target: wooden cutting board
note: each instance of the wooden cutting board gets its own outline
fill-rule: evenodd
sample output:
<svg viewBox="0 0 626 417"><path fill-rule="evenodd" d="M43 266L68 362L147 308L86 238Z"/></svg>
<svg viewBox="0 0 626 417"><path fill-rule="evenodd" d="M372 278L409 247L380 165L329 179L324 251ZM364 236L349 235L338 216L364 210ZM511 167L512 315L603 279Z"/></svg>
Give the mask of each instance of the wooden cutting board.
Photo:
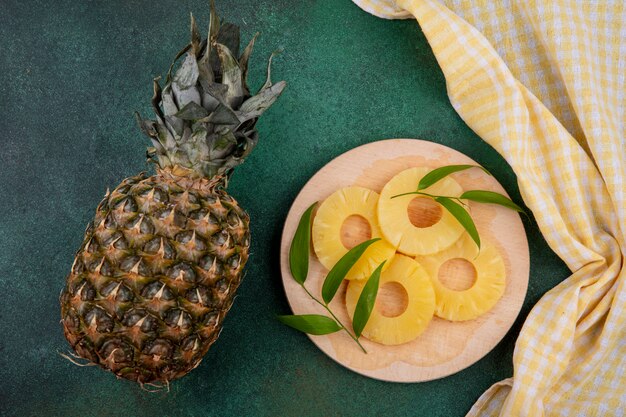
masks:
<svg viewBox="0 0 626 417"><path fill-rule="evenodd" d="M506 270L506 291L492 310L474 320L463 322L451 322L435 317L423 334L413 341L399 346L384 346L361 337L361 341L368 353L363 353L352 339L343 332L322 336L308 336L320 349L340 364L360 374L382 380L400 382L415 382L432 380L458 372L485 356L503 338L514 322L522 306L527 289L529 276L529 250L524 228L518 213L502 207L488 204L470 203L471 212L482 240L496 246L504 259ZM293 279L289 270L288 254L290 245L301 215L314 202L323 200L340 188L353 185L366 187L379 192L394 175L410 167L423 166L434 168L454 164L477 164L473 160L453 149L427 141L411 139L390 139L367 144L347 152L333 160L316 173L303 188L293 203L286 220L281 241L281 273L288 301L294 314L325 314L323 308L316 304ZM477 168L453 174L454 179L465 189L483 189L507 194L497 181ZM321 287L327 272L311 251L309 274L305 286L321 300ZM347 285L345 281L330 306L346 327L351 325L345 305L345 290ZM386 306L393 305L394 292L379 295ZM349 234L358 235L360 230L352 230Z"/></svg>

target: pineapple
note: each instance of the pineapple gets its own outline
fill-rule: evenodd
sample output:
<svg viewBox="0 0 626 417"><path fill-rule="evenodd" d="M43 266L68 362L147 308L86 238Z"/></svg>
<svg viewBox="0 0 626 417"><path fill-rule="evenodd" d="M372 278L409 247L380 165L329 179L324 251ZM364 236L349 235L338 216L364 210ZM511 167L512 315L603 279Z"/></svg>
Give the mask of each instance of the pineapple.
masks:
<svg viewBox="0 0 626 417"><path fill-rule="evenodd" d="M327 198L320 206L315 216L312 228L312 239L315 252L321 264L330 270L351 247L347 247L342 241L342 226L345 220L352 216L360 216L363 222L369 223L370 233L363 233L363 231L351 231L353 243L359 243L370 238L378 238L382 237L378 224L376 213L378 194L366 188L353 186L340 189ZM349 280L358 279L367 279L380 263L392 258L395 253L395 248L383 239L370 245L344 278Z"/></svg>
<svg viewBox="0 0 626 417"><path fill-rule="evenodd" d="M435 295L428 274L414 259L397 253L393 258L388 269L381 274L377 302L363 331L363 336L375 342L385 345L396 345L408 342L416 338L425 330L432 318L435 308ZM385 285L398 284L406 291L406 308L402 311L398 311L391 314L384 314L380 307L380 302L384 297ZM346 305L350 318L353 318L355 308L366 281L350 281L346 293ZM396 302L398 297L394 297Z"/></svg>
<svg viewBox="0 0 626 417"><path fill-rule="evenodd" d="M426 255L438 252L450 246L465 232L462 226L450 213L428 197L422 197L415 195L408 195L395 198L390 198L399 194L415 191L421 178L429 172L430 168L418 167L404 170L392 178L384 187L381 193L378 205L378 217L381 230L385 238L401 252L408 255ZM436 195L457 197L461 195L462 189L460 185L450 177L446 177L423 191L430 194Z"/></svg>
<svg viewBox="0 0 626 417"><path fill-rule="evenodd" d="M467 233L463 237L446 250L429 256L419 256L415 259L429 272L436 295L436 316L452 321L462 321L474 319L490 310L503 295L505 288L506 273L504 261L495 247L490 245L483 245L480 251ZM474 284L465 289L453 289L441 282L440 271L447 261L462 259L471 264L475 273Z"/></svg>
<svg viewBox="0 0 626 417"><path fill-rule="evenodd" d="M77 355L124 378L143 384L165 385L195 368L221 331L224 319L232 304L249 254L250 236L248 215L225 190L233 168L242 163L257 143L258 136L255 125L259 116L274 102L285 86L284 82L271 84L269 70L267 83L252 97L245 82L254 38L239 57L239 27L228 23L220 23L212 1L208 40L202 41L192 15L191 20L191 42L175 58L185 58L173 76L170 68L163 91L155 78L153 104L156 120L139 120L141 128L153 141L147 155L156 163L156 174L150 176L144 173L125 179L111 192L107 192L86 230L83 243L77 253L60 299L62 323L65 335Z"/></svg>

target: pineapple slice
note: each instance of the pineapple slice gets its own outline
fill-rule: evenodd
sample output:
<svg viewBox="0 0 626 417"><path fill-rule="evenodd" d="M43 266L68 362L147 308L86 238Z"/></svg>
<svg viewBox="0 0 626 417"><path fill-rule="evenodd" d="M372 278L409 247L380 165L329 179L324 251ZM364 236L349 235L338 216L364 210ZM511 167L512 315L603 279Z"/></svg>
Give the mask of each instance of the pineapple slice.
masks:
<svg viewBox="0 0 626 417"><path fill-rule="evenodd" d="M319 260L325 268L330 270L349 249L357 244L370 238L366 235L354 236L350 245L346 246L342 240L342 227L347 218L354 216L360 216L361 220L369 224L371 238L381 238L367 249L345 277L349 280L358 279L367 279L379 264L392 258L395 253L395 248L382 238L376 214L376 208L379 197L377 193L366 188L353 186L340 189L328 197L320 206L315 216L312 228L312 239L315 252Z"/></svg>
<svg viewBox="0 0 626 417"><path fill-rule="evenodd" d="M435 313L438 317L453 321L462 321L474 319L490 310L503 295L505 288L506 273L504 261L495 246L485 245L479 250L469 235L466 234L449 248L436 254L428 256L419 256L415 259L428 271L435 291L437 304ZM460 287L454 276L459 269L459 260L469 266L474 277L474 283ZM441 280L449 281L446 286ZM457 263L456 272L453 264Z"/></svg>
<svg viewBox="0 0 626 417"><path fill-rule="evenodd" d="M385 345L397 345L408 342L418 337L426 328L433 316L435 308L435 295L429 276L423 267L413 259L403 255L397 254L393 259L388 269L381 274L376 305L373 310L368 322L363 331L363 336L375 342ZM348 285L346 296L346 305L350 318L353 318L355 308L366 281L351 281ZM391 286L396 294L403 295L406 301L406 308L402 311L401 306L396 305L394 309L383 309L386 287ZM396 296L392 299L397 302L401 297ZM396 290L400 285L400 291ZM396 308L400 307L400 312Z"/></svg>
<svg viewBox="0 0 626 417"><path fill-rule="evenodd" d="M460 223L447 211L429 197L420 197L416 195L408 195L391 199L394 195L415 191L421 178L429 172L430 168L418 167L405 170L393 177L383 188L378 205L378 218L383 235L393 245L397 247L399 251L408 255L426 255L438 252L452 245L462 234L464 230ZM457 197L461 195L462 189L460 185L450 177L446 177L423 191L430 194Z"/></svg>

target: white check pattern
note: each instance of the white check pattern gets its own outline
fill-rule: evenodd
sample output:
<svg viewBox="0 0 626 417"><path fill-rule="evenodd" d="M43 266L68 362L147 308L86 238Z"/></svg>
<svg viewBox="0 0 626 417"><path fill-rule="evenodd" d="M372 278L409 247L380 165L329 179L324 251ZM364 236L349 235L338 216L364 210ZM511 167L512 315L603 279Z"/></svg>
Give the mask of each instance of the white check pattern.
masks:
<svg viewBox="0 0 626 417"><path fill-rule="evenodd" d="M544 296L531 311L518 338L514 354L514 376L493 386L481 396L468 416L626 416L626 173L626 3L622 1L524 0L487 1L385 0L353 0L365 10L383 18L406 18L409 14L418 20L445 75L450 100L459 114L473 130L505 157L516 173L524 201L532 211L547 242L572 270L572 275Z"/></svg>

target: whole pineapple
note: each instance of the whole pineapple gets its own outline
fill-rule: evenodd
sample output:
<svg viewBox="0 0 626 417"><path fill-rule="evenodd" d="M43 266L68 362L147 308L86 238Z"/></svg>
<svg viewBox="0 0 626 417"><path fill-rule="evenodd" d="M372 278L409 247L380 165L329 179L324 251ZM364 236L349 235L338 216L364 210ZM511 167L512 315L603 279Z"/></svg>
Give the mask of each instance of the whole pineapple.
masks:
<svg viewBox="0 0 626 417"><path fill-rule="evenodd" d="M168 73L165 86L161 91L158 77L154 82L153 104L156 120L143 120L137 115L141 128L153 140L147 156L157 164L156 175L149 176L144 173L126 179L104 198L97 208L95 218L88 226L60 299L64 333L77 355L122 377L139 383L166 384L195 368L221 331L224 318L232 304L249 254L249 216L225 190L232 170L243 161L257 143L256 120L281 94L286 83L271 84L269 65L267 81L255 96L250 95L246 81L248 62L254 43L254 37L239 57L239 27L228 23L220 23L212 1L208 38L202 42L192 15L191 20L191 41L175 58L186 57L172 78L173 63Z"/></svg>

